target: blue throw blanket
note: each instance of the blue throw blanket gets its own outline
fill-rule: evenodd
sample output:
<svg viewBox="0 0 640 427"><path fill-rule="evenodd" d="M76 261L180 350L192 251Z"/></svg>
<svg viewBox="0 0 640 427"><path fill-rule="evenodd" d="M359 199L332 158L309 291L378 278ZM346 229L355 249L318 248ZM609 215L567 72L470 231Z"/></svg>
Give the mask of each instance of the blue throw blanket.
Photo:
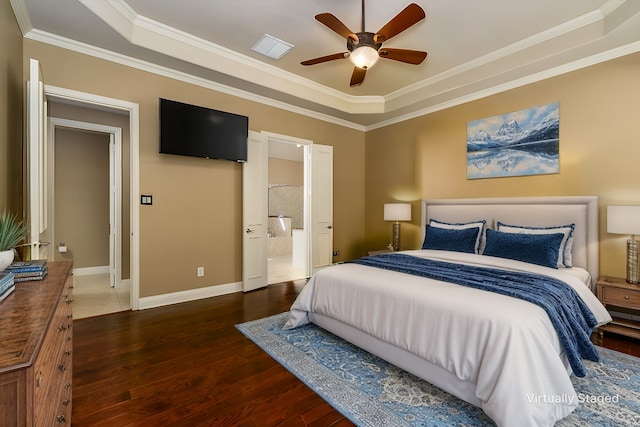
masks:
<svg viewBox="0 0 640 427"><path fill-rule="evenodd" d="M586 372L582 362L583 358L593 361L599 361L599 355L589 337L597 323L596 318L574 289L560 280L552 277L537 274L507 271L495 268L474 266L420 258L402 254L380 254L362 258L351 262L420 276L489 291L521 299L537 305L545 310L557 332L574 374L579 377L584 377Z"/></svg>

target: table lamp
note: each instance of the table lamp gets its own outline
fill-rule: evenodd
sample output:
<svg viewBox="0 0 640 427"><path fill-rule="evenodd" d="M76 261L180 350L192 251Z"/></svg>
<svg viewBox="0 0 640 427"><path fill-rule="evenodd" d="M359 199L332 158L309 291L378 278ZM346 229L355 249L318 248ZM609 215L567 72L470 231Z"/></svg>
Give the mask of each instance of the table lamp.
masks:
<svg viewBox="0 0 640 427"><path fill-rule="evenodd" d="M394 221L392 231L392 245L393 251L398 251L402 249L400 242L400 226L399 221L411 221L411 204L405 203L392 203L390 204L384 204L384 221Z"/></svg>
<svg viewBox="0 0 640 427"><path fill-rule="evenodd" d="M615 234L626 234L632 236L627 242L626 280L626 282L636 284L640 283L639 259L640 245L639 241L635 239L635 235L640 235L640 206L607 206L607 232Z"/></svg>

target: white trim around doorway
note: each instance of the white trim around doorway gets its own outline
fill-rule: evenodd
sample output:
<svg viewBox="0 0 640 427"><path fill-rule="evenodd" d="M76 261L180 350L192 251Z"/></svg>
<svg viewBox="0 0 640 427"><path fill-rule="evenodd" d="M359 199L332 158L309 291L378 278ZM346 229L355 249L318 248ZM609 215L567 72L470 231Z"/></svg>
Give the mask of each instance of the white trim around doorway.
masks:
<svg viewBox="0 0 640 427"><path fill-rule="evenodd" d="M140 291L139 287L140 277L140 238L139 234L140 224L140 214L139 207L140 193L139 170L139 104L131 102L77 91L58 87L45 84L45 95L49 98L81 106L83 105L95 108L128 113L130 130L129 142L130 148L130 228L131 232L130 239L130 304L132 310L139 310Z"/></svg>

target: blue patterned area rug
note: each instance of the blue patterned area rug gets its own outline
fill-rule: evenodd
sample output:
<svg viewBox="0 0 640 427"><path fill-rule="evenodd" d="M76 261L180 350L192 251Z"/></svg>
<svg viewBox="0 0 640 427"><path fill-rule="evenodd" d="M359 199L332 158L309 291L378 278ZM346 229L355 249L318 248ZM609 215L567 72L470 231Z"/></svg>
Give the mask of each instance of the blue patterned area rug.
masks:
<svg viewBox="0 0 640 427"><path fill-rule="evenodd" d="M494 424L481 410L404 371L312 324L289 330L282 330L288 313L281 314L237 325L238 329L356 425L361 426L485 426ZM581 405L568 417L560 421L556 426L640 426L640 359L598 346L602 361L598 363L586 361L587 375L583 378L573 377L573 382Z"/></svg>

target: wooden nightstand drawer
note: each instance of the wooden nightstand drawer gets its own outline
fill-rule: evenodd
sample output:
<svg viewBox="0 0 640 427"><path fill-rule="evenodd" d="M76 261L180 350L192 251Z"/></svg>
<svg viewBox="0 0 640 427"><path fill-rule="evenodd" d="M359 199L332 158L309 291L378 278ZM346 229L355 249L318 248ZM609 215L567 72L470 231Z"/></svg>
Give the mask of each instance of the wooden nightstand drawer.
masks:
<svg viewBox="0 0 640 427"><path fill-rule="evenodd" d="M616 312L616 306L625 312L625 314L633 313L637 314L640 309L640 287L626 282L625 279L621 278L606 276L601 276L597 283L597 295L601 302L611 311ZM613 321L599 328L600 339L605 331L640 339L640 322L624 317L621 313L612 313ZM613 314L619 314L618 318Z"/></svg>
<svg viewBox="0 0 640 427"><path fill-rule="evenodd" d="M604 287L601 291L601 301L605 304L610 304L615 306L637 308L635 307L640 307L640 290L634 290L611 287Z"/></svg>

